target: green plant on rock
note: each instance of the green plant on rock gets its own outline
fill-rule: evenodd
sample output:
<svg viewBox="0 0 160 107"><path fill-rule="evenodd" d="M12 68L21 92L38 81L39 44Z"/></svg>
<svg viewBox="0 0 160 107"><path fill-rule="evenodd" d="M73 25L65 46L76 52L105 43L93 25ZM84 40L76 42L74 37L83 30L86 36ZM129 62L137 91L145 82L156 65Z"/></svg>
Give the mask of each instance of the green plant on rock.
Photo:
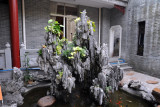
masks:
<svg viewBox="0 0 160 107"><path fill-rule="evenodd" d="M89 29L91 25L90 24L91 21L92 23L93 30L95 33L96 29L95 31L96 26L94 21L92 21L89 19L88 18L87 22ZM82 19L79 17L74 20L75 22L76 23Z"/></svg>
<svg viewBox="0 0 160 107"><path fill-rule="evenodd" d="M27 54L26 52L24 61L25 65L25 69L26 71L24 75L24 80L27 84L28 82L33 80L31 76L29 74L29 66L30 68L29 62L30 60L28 56L28 52ZM40 51L39 54L42 54L42 51L38 50Z"/></svg>
<svg viewBox="0 0 160 107"><path fill-rule="evenodd" d="M53 41L53 43L56 47L55 52L54 50L54 54L61 55L69 59L74 59L74 55L78 52L80 53L80 58L84 58L86 55L86 49L83 48L78 46L75 46L76 39L76 35L74 38L74 41L72 42L67 42L69 41L65 38L60 39L59 37L61 33L64 33L61 31L61 27L64 27L57 22L59 21L55 21L51 19L48 21L48 25L45 27L45 31L48 32L52 32L54 34L58 35L55 41ZM38 51L39 55L42 55L42 49L41 49ZM75 22L79 22L77 21L81 20L80 17L76 19ZM64 43L66 46L68 48L63 50Z"/></svg>
<svg viewBox="0 0 160 107"><path fill-rule="evenodd" d="M70 56L71 58L71 54L73 50L74 45L75 46L73 42L67 42L67 49L65 50L63 50L62 56L69 59Z"/></svg>
<svg viewBox="0 0 160 107"><path fill-rule="evenodd" d="M68 49L63 51L62 56L63 56L67 58L70 56L71 50Z"/></svg>
<svg viewBox="0 0 160 107"><path fill-rule="evenodd" d="M60 55L61 53L62 47L59 45L56 46L56 51L57 55Z"/></svg>
<svg viewBox="0 0 160 107"><path fill-rule="evenodd" d="M57 42L55 41L53 41L54 46Z"/></svg>
<svg viewBox="0 0 160 107"><path fill-rule="evenodd" d="M33 81L33 78L28 74L30 73L26 73L24 76L24 80L27 84L29 81Z"/></svg>
<svg viewBox="0 0 160 107"><path fill-rule="evenodd" d="M76 23L82 19L79 17L74 20L75 22Z"/></svg>
<svg viewBox="0 0 160 107"><path fill-rule="evenodd" d="M60 40L58 36L57 38L57 41L59 46L63 47L63 45L65 42L68 43L68 40L64 37L61 39Z"/></svg>
<svg viewBox="0 0 160 107"><path fill-rule="evenodd" d="M78 46L77 47L73 47L74 52L80 52L80 57L83 58L86 56L86 49L82 48Z"/></svg>
<svg viewBox="0 0 160 107"><path fill-rule="evenodd" d="M67 44L67 49L63 51L62 56L63 56L69 59L74 59L74 55L78 52L80 53L80 57L81 59L85 57L86 57L86 49L84 48L82 48L78 46L75 47L74 43L72 42L71 42Z"/></svg>
<svg viewBox="0 0 160 107"><path fill-rule="evenodd" d="M77 37L75 33L73 36L72 42L75 44L76 44Z"/></svg>
<svg viewBox="0 0 160 107"><path fill-rule="evenodd" d="M61 79L63 75L63 71L59 71L58 74L57 79L61 80L59 79Z"/></svg>
<svg viewBox="0 0 160 107"><path fill-rule="evenodd" d="M48 25L44 28L46 32L52 32L52 33L57 35L59 36L64 32L61 31L61 27L65 27L64 26L59 24L58 21L55 21L52 19L51 18L48 22L49 25Z"/></svg>
<svg viewBox="0 0 160 107"><path fill-rule="evenodd" d="M90 20L88 20L87 23L90 28L90 25L91 27L90 22L92 22L93 31L95 32L96 30L95 29L96 27L95 22L94 22Z"/></svg>
<svg viewBox="0 0 160 107"><path fill-rule="evenodd" d="M57 37L56 41L54 41L54 44L56 44L57 42L56 51L55 53L57 53L57 55L61 55L62 53L61 52L65 42L68 43L68 40L64 38L60 39Z"/></svg>
<svg viewBox="0 0 160 107"><path fill-rule="evenodd" d="M85 57L86 55L86 50L78 46L74 47L73 46L72 52L71 50L70 56L67 56L69 60L70 59L74 59L74 56L78 51L80 54L81 59Z"/></svg>
<svg viewBox="0 0 160 107"><path fill-rule="evenodd" d="M24 64L26 65L24 65L26 72L29 72L29 66L30 68L29 62L30 60L28 56L28 53L25 53L24 56Z"/></svg>
<svg viewBox="0 0 160 107"><path fill-rule="evenodd" d="M113 87L109 86L107 87L106 88L106 93L110 93L112 89L112 88Z"/></svg>
<svg viewBox="0 0 160 107"><path fill-rule="evenodd" d="M38 54L40 56L42 56L42 49L39 49Z"/></svg>
<svg viewBox="0 0 160 107"><path fill-rule="evenodd" d="M86 57L86 50L87 49L83 48L82 49L80 52L81 59L82 58Z"/></svg>

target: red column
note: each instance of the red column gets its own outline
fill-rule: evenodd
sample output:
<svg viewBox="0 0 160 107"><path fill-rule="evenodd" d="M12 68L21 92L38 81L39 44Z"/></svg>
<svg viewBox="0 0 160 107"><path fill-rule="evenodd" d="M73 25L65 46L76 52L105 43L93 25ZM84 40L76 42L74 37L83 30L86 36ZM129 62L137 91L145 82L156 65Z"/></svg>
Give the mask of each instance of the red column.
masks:
<svg viewBox="0 0 160 107"><path fill-rule="evenodd" d="M13 67L17 67L20 68L20 60L19 45L19 33L18 18L18 5L17 0L9 0L10 16L10 25L11 33L10 31L11 35L11 39L12 55L12 65Z"/></svg>

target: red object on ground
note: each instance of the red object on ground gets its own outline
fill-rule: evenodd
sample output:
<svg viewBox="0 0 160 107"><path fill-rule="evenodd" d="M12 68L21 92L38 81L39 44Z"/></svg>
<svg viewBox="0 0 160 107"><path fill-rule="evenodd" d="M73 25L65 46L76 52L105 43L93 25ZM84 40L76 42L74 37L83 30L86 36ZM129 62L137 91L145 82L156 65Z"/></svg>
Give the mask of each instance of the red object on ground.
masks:
<svg viewBox="0 0 160 107"><path fill-rule="evenodd" d="M2 91L1 88L1 84L0 86L0 101L3 101Z"/></svg>
<svg viewBox="0 0 160 107"><path fill-rule="evenodd" d="M121 11L124 15L125 13L125 7L117 5L114 5L114 7Z"/></svg>
<svg viewBox="0 0 160 107"><path fill-rule="evenodd" d="M11 40L12 56L12 66L15 67L21 68L20 67L20 56L19 49L20 51L19 46L19 32L18 17L18 5L17 0L9 0L10 17L10 22L11 36Z"/></svg>
<svg viewBox="0 0 160 107"><path fill-rule="evenodd" d="M116 104L120 106L120 105L122 102L123 101L118 101Z"/></svg>

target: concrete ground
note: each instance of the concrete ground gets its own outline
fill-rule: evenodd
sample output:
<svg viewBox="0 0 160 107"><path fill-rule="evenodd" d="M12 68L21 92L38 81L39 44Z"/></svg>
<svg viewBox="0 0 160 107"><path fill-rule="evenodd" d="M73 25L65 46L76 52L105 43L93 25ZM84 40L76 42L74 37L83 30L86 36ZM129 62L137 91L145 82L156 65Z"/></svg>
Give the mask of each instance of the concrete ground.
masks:
<svg viewBox="0 0 160 107"><path fill-rule="evenodd" d="M137 72L132 69L126 69L128 70L124 70L124 76L121 82L120 83L120 87L121 85L120 89L122 89L122 90L131 94L139 97L153 103L158 103L159 105L160 101L159 99L160 97L160 92L158 91L156 91L156 95L157 96L153 95L153 89L155 93L155 88L159 90L160 90L160 79L155 77L150 76L146 74L144 74ZM128 87L129 82L133 80L134 81L138 81L144 86L147 91L147 92L143 90L138 90Z"/></svg>

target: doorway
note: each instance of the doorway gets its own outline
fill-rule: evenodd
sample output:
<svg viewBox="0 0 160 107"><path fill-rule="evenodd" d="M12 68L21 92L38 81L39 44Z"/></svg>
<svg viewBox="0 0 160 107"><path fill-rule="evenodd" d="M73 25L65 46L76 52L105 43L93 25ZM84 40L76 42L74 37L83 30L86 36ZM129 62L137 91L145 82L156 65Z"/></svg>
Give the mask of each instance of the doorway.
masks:
<svg viewBox="0 0 160 107"><path fill-rule="evenodd" d="M119 25L115 25L117 26L112 26L110 29L109 45L109 55L111 58L116 57L121 58L121 45L122 31L122 27Z"/></svg>

